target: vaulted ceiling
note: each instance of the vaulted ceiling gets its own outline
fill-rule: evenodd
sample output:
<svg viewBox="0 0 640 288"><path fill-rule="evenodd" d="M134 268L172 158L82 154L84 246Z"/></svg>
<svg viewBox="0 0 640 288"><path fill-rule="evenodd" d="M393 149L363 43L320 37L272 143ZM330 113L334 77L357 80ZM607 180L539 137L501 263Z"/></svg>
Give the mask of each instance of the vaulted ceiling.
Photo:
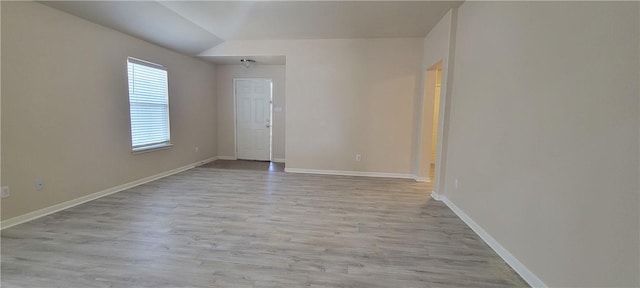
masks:
<svg viewBox="0 0 640 288"><path fill-rule="evenodd" d="M461 4L461 1L213 1L209 2L193 1L43 1L41 3L99 24L188 55L196 55L227 40L270 40L360 38L387 38L424 37L448 10Z"/></svg>

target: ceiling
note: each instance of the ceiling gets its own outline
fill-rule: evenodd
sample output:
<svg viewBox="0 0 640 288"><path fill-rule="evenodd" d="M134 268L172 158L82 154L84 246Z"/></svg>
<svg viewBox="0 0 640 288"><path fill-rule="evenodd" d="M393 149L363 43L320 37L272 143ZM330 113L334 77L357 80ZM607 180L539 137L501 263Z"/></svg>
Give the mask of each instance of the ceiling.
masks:
<svg viewBox="0 0 640 288"><path fill-rule="evenodd" d="M41 3L68 13L133 36L187 55L196 55L205 50L223 42L220 38L156 2L150 1L42 1Z"/></svg>
<svg viewBox="0 0 640 288"><path fill-rule="evenodd" d="M213 63L221 65L241 65L243 64L239 61L244 58L251 59L256 61L256 63L251 65L286 65L286 56L225 56L201 56L201 58Z"/></svg>
<svg viewBox="0 0 640 288"><path fill-rule="evenodd" d="M133 36L188 55L196 55L228 40L277 40L356 38L387 38L424 37L448 10L460 5L463 1L42 1L41 3L107 27L129 34Z"/></svg>
<svg viewBox="0 0 640 288"><path fill-rule="evenodd" d="M226 40L303 39L358 38L383 38L424 37L447 11L459 3L435 1L269 1L248 2L240 1L189 2L179 1L160 1L161 4L208 31Z"/></svg>

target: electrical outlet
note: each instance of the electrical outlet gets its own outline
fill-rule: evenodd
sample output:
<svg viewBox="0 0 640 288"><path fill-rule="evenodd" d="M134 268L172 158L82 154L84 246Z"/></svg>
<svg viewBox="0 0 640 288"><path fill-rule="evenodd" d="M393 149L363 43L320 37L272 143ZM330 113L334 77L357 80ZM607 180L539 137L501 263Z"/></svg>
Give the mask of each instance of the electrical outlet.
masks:
<svg viewBox="0 0 640 288"><path fill-rule="evenodd" d="M44 186L44 184L43 180L40 179L36 179L34 183L34 188L38 191L42 190Z"/></svg>
<svg viewBox="0 0 640 288"><path fill-rule="evenodd" d="M1 189L1 198L5 198L10 196L10 191L8 186L3 186Z"/></svg>
<svg viewBox="0 0 640 288"><path fill-rule="evenodd" d="M361 161L361 154L356 154L355 157L356 162L357 161Z"/></svg>
<svg viewBox="0 0 640 288"><path fill-rule="evenodd" d="M454 182L454 185L457 190L459 187L459 180L456 178Z"/></svg>
<svg viewBox="0 0 640 288"><path fill-rule="evenodd" d="M199 152L199 147L195 147L195 149L194 149L196 153Z"/></svg>

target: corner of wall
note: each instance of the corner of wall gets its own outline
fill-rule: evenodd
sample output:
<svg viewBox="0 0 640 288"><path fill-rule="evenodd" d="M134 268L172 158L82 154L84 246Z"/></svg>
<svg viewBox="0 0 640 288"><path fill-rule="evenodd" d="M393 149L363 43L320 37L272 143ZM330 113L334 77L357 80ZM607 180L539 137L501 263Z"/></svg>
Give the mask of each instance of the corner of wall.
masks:
<svg viewBox="0 0 640 288"><path fill-rule="evenodd" d="M213 137L213 150L215 156L220 155L218 150L219 146L218 141L219 138L218 133L219 114L218 109L218 93L217 89L218 85L217 81L218 69L218 65L211 63L211 70L212 72L210 77L212 77L210 82L212 86L211 88L214 106L211 110L217 115L213 119L212 127Z"/></svg>
<svg viewBox="0 0 640 288"><path fill-rule="evenodd" d="M450 124L452 109L451 110L453 90L455 58L458 16L458 8L452 8L450 11L451 15L450 22L448 45L448 54L443 65L443 72L447 72L443 77L443 92L444 97L441 98L440 119L442 133L440 139L438 139L439 154L437 156L438 167L436 167L436 172L434 176L436 178L434 188L442 195L447 195L446 177L447 169L447 162L449 143Z"/></svg>
<svg viewBox="0 0 640 288"><path fill-rule="evenodd" d="M2 139L2 131L1 126L2 128L1 118L2 120L1 113L2 109L1 105L2 101L1 102L2 96L2 87L1 89L2 78L1 71L4 70L0 68L0 188L2 185L2 156L1 150L2 151L1 147ZM2 53L1 50L2 45L0 45L0 67L2 66L1 61L2 56L1 58ZM1 22L2 8L1 2L0 5L0 24ZM1 30L0 28L0 44L1 42ZM0 205L0 211L1 209L1 203Z"/></svg>

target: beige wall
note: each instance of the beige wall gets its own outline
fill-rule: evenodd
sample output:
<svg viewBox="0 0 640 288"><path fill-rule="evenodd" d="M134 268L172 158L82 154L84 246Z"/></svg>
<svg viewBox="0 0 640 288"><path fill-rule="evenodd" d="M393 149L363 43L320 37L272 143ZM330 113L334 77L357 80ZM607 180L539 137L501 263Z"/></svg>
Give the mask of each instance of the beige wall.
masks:
<svg viewBox="0 0 640 288"><path fill-rule="evenodd" d="M3 2L2 7L2 142L2 184L10 186L11 196L2 200L2 219L5 220L19 215L212 157L217 155L215 131L216 123L216 104L214 83L215 71L211 64L181 55L33 2ZM170 149L135 155L131 153L126 65L128 55L168 66L172 141L175 146ZM34 189L34 182L38 177L44 181L44 188L41 192Z"/></svg>
<svg viewBox="0 0 640 288"><path fill-rule="evenodd" d="M451 108L445 195L549 286L557 287L639 287L639 146L639 10L637 2L620 3L610 2L465 2L458 11L454 75ZM456 178L460 182L457 190L453 184Z"/></svg>
<svg viewBox="0 0 640 288"><path fill-rule="evenodd" d="M281 160L285 159L285 129L286 101L285 65L256 65L252 66L248 69L241 65L216 65L216 82L218 102L217 112L218 118L218 156L225 157L234 157L235 153L235 143L234 128L235 124L234 111L233 78L269 78L273 80L273 107L280 107L282 111L278 112L274 111L273 114L272 142L273 160Z"/></svg>
<svg viewBox="0 0 640 288"><path fill-rule="evenodd" d="M414 106L421 89L422 39L354 39L308 40L246 41L228 41L202 54L213 56L272 55L285 55L287 60L286 71L287 118L286 123L286 152L287 168L396 173L410 175L413 160L412 147L414 124ZM355 162L355 153L362 154L362 162Z"/></svg>

